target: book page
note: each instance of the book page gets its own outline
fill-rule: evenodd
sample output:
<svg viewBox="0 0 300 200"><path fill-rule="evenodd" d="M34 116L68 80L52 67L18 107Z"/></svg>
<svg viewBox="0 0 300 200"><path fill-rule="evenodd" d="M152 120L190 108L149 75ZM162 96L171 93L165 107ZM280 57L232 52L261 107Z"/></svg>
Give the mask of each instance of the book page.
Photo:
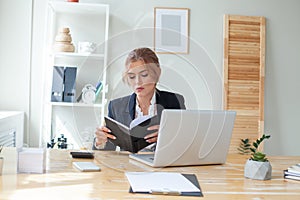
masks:
<svg viewBox="0 0 300 200"><path fill-rule="evenodd" d="M130 124L129 129L131 129L136 126L145 121L151 118L153 116L149 115L145 115L140 117L139 117L133 120Z"/></svg>

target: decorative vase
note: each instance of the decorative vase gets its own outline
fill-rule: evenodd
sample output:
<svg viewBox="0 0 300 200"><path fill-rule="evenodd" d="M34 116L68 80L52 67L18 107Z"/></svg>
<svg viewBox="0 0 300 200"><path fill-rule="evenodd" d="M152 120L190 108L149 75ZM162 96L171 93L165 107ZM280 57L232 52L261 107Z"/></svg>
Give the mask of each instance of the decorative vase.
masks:
<svg viewBox="0 0 300 200"><path fill-rule="evenodd" d="M72 43L72 38L70 33L70 29L67 27L63 27L58 30L58 33L55 38L55 41L53 49L56 52L74 52L75 50L75 48L73 44Z"/></svg>
<svg viewBox="0 0 300 200"><path fill-rule="evenodd" d="M261 162L248 159L245 165L244 172L244 176L247 178L259 180L270 180L272 175L272 167L269 161L265 162Z"/></svg>

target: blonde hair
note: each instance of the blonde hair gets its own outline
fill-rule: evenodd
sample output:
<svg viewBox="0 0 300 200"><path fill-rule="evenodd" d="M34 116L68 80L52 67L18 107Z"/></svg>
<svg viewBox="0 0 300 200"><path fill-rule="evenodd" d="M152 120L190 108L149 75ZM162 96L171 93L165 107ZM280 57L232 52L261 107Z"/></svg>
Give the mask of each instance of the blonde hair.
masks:
<svg viewBox="0 0 300 200"><path fill-rule="evenodd" d="M129 53L125 62L125 70L122 77L123 81L124 82L128 84L127 73L128 70L131 63L139 61L143 61L147 68L153 72L156 83L158 82L161 72L161 70L159 60L156 54L151 49L147 48L138 48L133 50Z"/></svg>

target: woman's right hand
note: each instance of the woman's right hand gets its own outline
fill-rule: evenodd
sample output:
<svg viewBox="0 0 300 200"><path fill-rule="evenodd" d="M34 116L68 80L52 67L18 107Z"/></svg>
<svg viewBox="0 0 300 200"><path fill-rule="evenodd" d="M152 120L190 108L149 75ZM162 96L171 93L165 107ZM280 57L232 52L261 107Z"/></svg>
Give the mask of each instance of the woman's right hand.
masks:
<svg viewBox="0 0 300 200"><path fill-rule="evenodd" d="M105 144L107 142L107 138L113 139L117 139L116 138L114 135L110 134L111 130L104 126L100 126L102 127L97 127L96 129L95 136L96 140L95 138L95 146L97 146Z"/></svg>

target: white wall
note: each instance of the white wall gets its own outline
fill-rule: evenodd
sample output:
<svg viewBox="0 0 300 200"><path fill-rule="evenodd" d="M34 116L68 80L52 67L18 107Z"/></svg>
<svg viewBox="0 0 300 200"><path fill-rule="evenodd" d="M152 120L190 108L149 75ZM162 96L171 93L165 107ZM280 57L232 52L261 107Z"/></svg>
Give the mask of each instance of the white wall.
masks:
<svg viewBox="0 0 300 200"><path fill-rule="evenodd" d="M219 93L219 79L214 82L207 81L205 70L210 67L215 67L210 72L222 74L223 39L223 14L233 14L266 17L266 69L265 92L265 132L272 135L271 139L265 143L265 151L271 155L300 155L298 144L300 137L297 124L300 120L300 110L299 101L300 81L296 81L300 70L299 64L300 60L300 37L300 1L296 0L281 1L277 0L239 0L198 0L182 1L166 0L162 1L132 0L128 1L106 0L90 1L91 2L102 2L111 4L111 35L116 42L111 48L111 57L118 60L110 68L112 84L110 89L113 89L112 97L126 94L129 90L120 82L120 72L125 57L118 58L123 54L121 50L133 48L136 43L153 45L151 33L139 31L142 27L153 27L153 7L183 7L191 9L190 22L190 38L193 42L191 52L185 58L193 63L185 63L183 59L173 55L159 55L161 61L172 75L163 74L162 81L168 88L184 94L189 108L197 108L201 109L220 108L222 100ZM148 36L143 40L136 42L136 39L140 39L143 35ZM123 31L134 32L128 36ZM114 38L124 36L124 41ZM191 80L196 77L199 83ZM196 73L191 73L196 66ZM175 76L177 71L180 76ZM200 77L203 72L204 77ZM209 85L207 89L205 83ZM214 74L213 78L218 76Z"/></svg>
<svg viewBox="0 0 300 200"><path fill-rule="evenodd" d="M181 93L185 96L188 108L209 109L218 109L222 107L222 94L221 89L223 46L223 14L234 14L266 17L266 69L265 92L265 132L272 135L271 139L265 143L265 151L271 155L300 155L298 144L300 136L297 132L300 119L299 93L300 85L296 78L300 71L299 64L300 41L299 37L300 33L300 0L288 0L284 1L276 0L209 0L192 0L188 1L160 0L83 0L80 2L106 3L110 4L111 11L110 28L110 60L111 64L109 68L110 94L111 98L127 94L131 91L121 82L121 72L126 53L137 46L153 46L153 7L179 7L190 8L190 37L191 45L190 54L182 57L174 55L159 55L163 68L163 72L160 87ZM31 78L31 107L30 114L32 115L30 123L32 129L30 136L30 144L35 147L38 143L41 106L40 98L41 92L34 83L42 84L42 52L46 7L46 0L41 1L34 1L33 45ZM28 102L20 105L20 98L14 103L4 96L0 101L2 110L2 104L17 109L19 104L29 115ZM1 90L9 94L3 85L2 76L3 68L16 55L6 52L4 57L9 57L8 61L0 60L1 78ZM10 13L6 11L4 15L0 14L1 30L5 24L2 16L11 17ZM27 66L27 72L19 78L28 84L28 72L31 68ZM6 32L4 38L0 36L1 40L7 41L11 34ZM19 70L19 63L13 63L14 68ZM28 55L28 51L24 52L20 51L22 55ZM28 11L25 2L22 7ZM14 4L23 0L15 0ZM18 17L17 21L23 19ZM10 80L6 78L5 83ZM27 100L29 96L26 92Z"/></svg>
<svg viewBox="0 0 300 200"><path fill-rule="evenodd" d="M0 0L0 98L0 110L6 110L23 111L26 113L25 118L25 133L28 133L30 117L30 97L30 90L31 82L30 84L31 72L31 39L32 17L32 0ZM25 134L25 140L27 141L29 135Z"/></svg>

